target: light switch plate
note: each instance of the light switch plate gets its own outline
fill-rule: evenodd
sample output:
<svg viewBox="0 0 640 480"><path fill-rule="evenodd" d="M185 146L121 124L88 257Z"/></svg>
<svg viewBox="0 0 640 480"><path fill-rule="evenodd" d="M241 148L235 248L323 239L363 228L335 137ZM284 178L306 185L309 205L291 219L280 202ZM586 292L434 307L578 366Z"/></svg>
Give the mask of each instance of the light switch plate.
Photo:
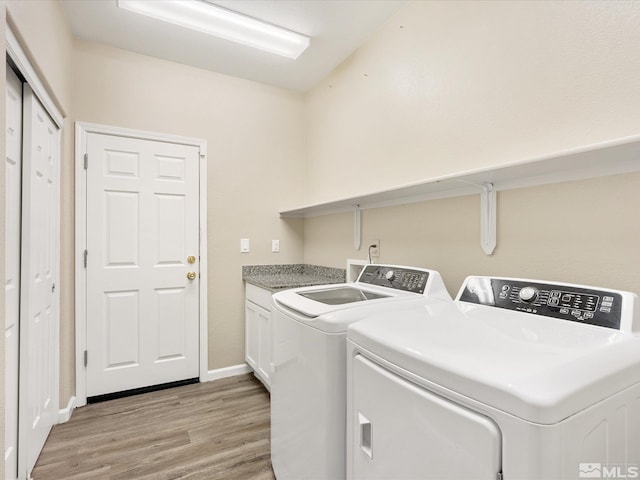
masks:
<svg viewBox="0 0 640 480"><path fill-rule="evenodd" d="M240 239L240 252L243 253L249 253L250 251L250 242L248 238L246 239Z"/></svg>
<svg viewBox="0 0 640 480"><path fill-rule="evenodd" d="M280 251L280 247L279 240L272 240L272 251L273 253L277 253Z"/></svg>

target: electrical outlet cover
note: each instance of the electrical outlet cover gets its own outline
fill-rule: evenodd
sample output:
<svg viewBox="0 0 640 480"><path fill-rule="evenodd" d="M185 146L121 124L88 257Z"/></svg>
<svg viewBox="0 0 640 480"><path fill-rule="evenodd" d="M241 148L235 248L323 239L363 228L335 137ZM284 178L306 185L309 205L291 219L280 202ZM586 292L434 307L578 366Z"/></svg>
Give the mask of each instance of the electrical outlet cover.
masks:
<svg viewBox="0 0 640 480"><path fill-rule="evenodd" d="M372 247L370 250L370 254L372 258L379 258L380 256L380 241L381 240L377 239L371 242L370 245L376 245L376 248Z"/></svg>

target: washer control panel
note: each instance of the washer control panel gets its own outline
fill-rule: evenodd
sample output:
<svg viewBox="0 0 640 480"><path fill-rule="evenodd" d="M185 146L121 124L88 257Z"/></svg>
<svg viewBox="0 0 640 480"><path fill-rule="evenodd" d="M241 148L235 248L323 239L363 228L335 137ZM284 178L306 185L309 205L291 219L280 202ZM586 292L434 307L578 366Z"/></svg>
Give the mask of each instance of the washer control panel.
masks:
<svg viewBox="0 0 640 480"><path fill-rule="evenodd" d="M358 282L391 288L420 294L424 293L429 275L428 271L388 265L366 265L358 278Z"/></svg>
<svg viewBox="0 0 640 480"><path fill-rule="evenodd" d="M466 302L485 305L588 324L616 329L620 329L621 319L622 295L611 291L547 283L541 283L524 280L480 277L469 277L458 296L458 300Z"/></svg>

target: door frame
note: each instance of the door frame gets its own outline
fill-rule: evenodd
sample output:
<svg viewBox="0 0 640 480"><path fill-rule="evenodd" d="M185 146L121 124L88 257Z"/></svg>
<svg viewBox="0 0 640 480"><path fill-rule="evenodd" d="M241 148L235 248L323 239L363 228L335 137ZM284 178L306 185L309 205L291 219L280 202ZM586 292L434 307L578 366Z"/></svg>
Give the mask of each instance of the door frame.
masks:
<svg viewBox="0 0 640 480"><path fill-rule="evenodd" d="M60 178L63 158L62 153L62 136L64 132L64 120L68 115L58 100L45 85L43 79L35 68L22 37L18 36L19 32L9 12L6 13L5 28L6 56L12 61L14 66L18 71L51 118L58 129L59 140L57 144L59 165L57 175L58 188L56 193L58 202L56 216L53 221L58 223L61 229L60 190ZM53 394L54 410L59 412L60 374L59 360L60 356L60 287L56 292L54 300L56 312L54 323L54 354L55 363L53 375ZM20 468L26 464L26 449L20 446L24 444L19 421L18 426L18 479L25 478L26 472L21 472ZM60 286L60 240L58 237L57 246L57 269L54 281L56 285ZM18 404L19 417L26 406L19 397ZM19 377L18 388L21 392L23 379ZM60 423L60 416L53 423ZM21 209L25 209L24 197ZM20 344L24 341L20 339ZM4 466L2 472L4 475Z"/></svg>
<svg viewBox="0 0 640 480"><path fill-rule="evenodd" d="M19 403L20 393L20 380L19 376L20 364L20 306L21 300L20 293L22 268L21 261L22 239L22 170L23 144L22 138L23 118L23 83L7 62L5 104L7 119L5 135L5 147L6 157L4 165L5 181L4 197L5 201L5 251L5 282L9 280L7 273L11 256L17 263L17 270L13 278L16 298L10 298L6 286L4 290L5 319L2 323L5 333L5 379L4 383L5 401L5 440L4 449L5 461L3 473L7 480L16 480L18 476L20 459L18 459L20 435L20 407ZM8 131L9 126L10 92L14 87L20 91L15 91L19 107L15 113L19 118L20 134L11 146ZM9 154L16 146L19 150L15 164L16 177L10 180L10 168L8 164ZM15 308L13 331L11 337L7 336L7 314L9 308ZM17 217L13 222L9 215L10 206L18 207ZM17 251L8 249L9 241L12 237L17 241L15 245ZM16 188L15 196L10 196L10 186ZM16 350L9 359L7 355L12 347ZM7 428L11 428L11 437L7 438ZM14 86L14 76L17 81ZM12 200L17 201L16 206Z"/></svg>
<svg viewBox="0 0 640 480"><path fill-rule="evenodd" d="M87 347L87 270L84 266L84 252L87 247L86 228L87 200L86 189L87 182L84 164L88 134L92 133L171 143L199 147L199 240L200 262L199 307L199 382L207 382L208 376L207 254L207 141L203 139L118 127L76 121L75 128L75 321L76 395L73 406L82 406L87 404L86 383L86 368L84 364L84 353Z"/></svg>

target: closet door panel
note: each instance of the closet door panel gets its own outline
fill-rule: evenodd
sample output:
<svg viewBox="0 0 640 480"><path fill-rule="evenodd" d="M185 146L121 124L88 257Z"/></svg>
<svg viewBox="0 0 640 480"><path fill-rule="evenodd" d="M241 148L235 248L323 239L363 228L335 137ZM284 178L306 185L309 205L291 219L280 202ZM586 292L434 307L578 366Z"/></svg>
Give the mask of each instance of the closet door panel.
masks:
<svg viewBox="0 0 640 480"><path fill-rule="evenodd" d="M30 472L36 461L53 424L57 421L58 407L57 391L58 339L58 290L56 286L58 275L59 253L59 190L60 132L28 85L24 83L23 98L23 145L22 246L20 346L20 459L27 464L20 466L20 472Z"/></svg>

